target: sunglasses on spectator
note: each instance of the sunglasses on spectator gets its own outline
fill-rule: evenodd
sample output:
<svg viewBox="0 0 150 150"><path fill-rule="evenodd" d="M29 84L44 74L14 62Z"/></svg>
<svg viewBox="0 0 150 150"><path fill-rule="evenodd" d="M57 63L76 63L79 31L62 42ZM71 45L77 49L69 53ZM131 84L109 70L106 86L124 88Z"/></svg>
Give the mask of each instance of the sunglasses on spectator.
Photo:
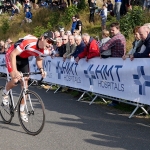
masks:
<svg viewBox="0 0 150 150"><path fill-rule="evenodd" d="M64 40L68 40L66 39L61 39Z"/></svg>

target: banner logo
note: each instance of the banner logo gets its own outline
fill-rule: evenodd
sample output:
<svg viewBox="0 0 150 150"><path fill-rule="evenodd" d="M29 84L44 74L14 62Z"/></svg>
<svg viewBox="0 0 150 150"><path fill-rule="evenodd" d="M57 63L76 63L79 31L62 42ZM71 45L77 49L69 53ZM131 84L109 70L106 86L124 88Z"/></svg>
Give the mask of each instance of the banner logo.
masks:
<svg viewBox="0 0 150 150"><path fill-rule="evenodd" d="M89 78L90 85L94 85L93 79L96 79L96 77L93 70L92 72L91 70L94 65L92 64L90 65L89 66L86 71L85 69L84 72L84 73L87 78Z"/></svg>
<svg viewBox="0 0 150 150"><path fill-rule="evenodd" d="M121 65L110 65L112 66L106 65L96 65L92 64L88 66L87 70L84 70L85 77L89 79L90 85L90 86L95 84L94 83L94 79L96 79L97 83L96 81L95 83L98 84L98 87L108 89L122 91L123 93L124 89L124 84L121 83L120 74L120 70L121 70L123 66Z"/></svg>
<svg viewBox="0 0 150 150"><path fill-rule="evenodd" d="M81 80L77 73L77 68L78 64L76 63L69 62L65 62L57 61L56 70L57 75L58 73L58 79L64 78L65 81L72 82L81 83Z"/></svg>
<svg viewBox="0 0 150 150"><path fill-rule="evenodd" d="M150 87L150 76L146 75L145 74L144 70L144 66L138 66L137 69L137 73L139 74L133 74L134 83L139 86L139 94L142 95L146 95L145 88L146 87Z"/></svg>

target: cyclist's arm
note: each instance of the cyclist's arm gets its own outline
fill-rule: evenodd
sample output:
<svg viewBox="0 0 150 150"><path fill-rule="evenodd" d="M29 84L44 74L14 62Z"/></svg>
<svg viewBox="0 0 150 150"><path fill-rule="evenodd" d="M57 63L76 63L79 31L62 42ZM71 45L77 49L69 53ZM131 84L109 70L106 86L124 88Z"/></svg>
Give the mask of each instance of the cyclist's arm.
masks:
<svg viewBox="0 0 150 150"><path fill-rule="evenodd" d="M18 49L14 49L11 53L10 56L10 60L12 67L13 71L16 72L17 72L16 60L16 56L20 54L20 51Z"/></svg>
<svg viewBox="0 0 150 150"><path fill-rule="evenodd" d="M39 56L37 57L36 58L36 63L38 67L43 74L44 70L45 69L40 69L43 68L43 61Z"/></svg>

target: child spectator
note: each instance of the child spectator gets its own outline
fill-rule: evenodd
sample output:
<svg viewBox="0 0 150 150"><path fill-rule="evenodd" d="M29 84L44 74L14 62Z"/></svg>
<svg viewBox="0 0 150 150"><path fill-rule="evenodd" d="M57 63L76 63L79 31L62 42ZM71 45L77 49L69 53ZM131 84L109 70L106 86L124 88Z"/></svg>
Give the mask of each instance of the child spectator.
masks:
<svg viewBox="0 0 150 150"><path fill-rule="evenodd" d="M32 14L29 10L29 8L27 8L25 14L25 20L22 21L21 26L26 22L27 23L31 23L32 21Z"/></svg>
<svg viewBox="0 0 150 150"><path fill-rule="evenodd" d="M104 29L102 32L102 39L100 43L100 47L104 44L109 40L110 40L110 36L109 38L110 35L108 30ZM109 49L107 50L102 52L101 55L102 58L106 58L111 57L111 49Z"/></svg>
<svg viewBox="0 0 150 150"><path fill-rule="evenodd" d="M106 4L103 4L102 9L100 12L101 19L102 29L102 30L106 29L106 25L107 17L107 9Z"/></svg>
<svg viewBox="0 0 150 150"><path fill-rule="evenodd" d="M32 21L32 14L29 10L29 8L27 8L26 11L25 16L25 20L27 23L31 23Z"/></svg>

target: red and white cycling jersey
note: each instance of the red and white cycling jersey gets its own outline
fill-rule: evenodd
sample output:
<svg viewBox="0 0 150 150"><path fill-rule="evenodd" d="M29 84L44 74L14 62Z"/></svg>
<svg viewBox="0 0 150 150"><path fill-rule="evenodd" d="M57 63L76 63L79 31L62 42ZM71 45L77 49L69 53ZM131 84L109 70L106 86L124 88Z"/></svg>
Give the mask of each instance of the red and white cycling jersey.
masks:
<svg viewBox="0 0 150 150"><path fill-rule="evenodd" d="M16 49L19 51L20 51L19 57L20 56L22 58L28 58L30 56L42 56L44 53L44 49L39 49L37 45L38 40L35 36L29 35L25 36L25 37L18 40L15 44L10 47L6 53L5 57L6 59L6 63L8 71L8 72L12 72L13 71L11 62L10 61L10 55L13 50Z"/></svg>

